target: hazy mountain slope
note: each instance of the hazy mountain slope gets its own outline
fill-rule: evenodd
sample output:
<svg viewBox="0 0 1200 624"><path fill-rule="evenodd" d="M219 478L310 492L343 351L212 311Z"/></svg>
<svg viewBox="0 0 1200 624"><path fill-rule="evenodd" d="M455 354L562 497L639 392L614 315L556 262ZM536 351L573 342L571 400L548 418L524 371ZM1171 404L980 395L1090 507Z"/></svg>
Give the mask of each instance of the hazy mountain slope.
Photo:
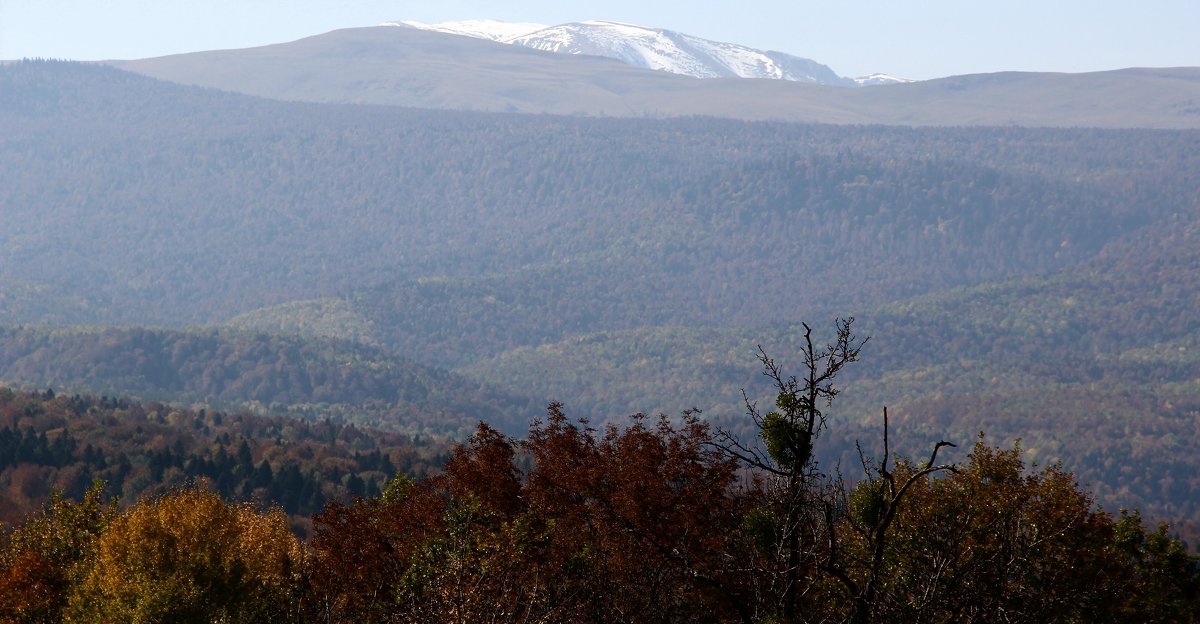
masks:
<svg viewBox="0 0 1200 624"><path fill-rule="evenodd" d="M115 66L154 77L277 99L304 101L382 104L460 110L593 114L598 109L622 116L642 114L637 98L628 101L627 95L655 89L651 85L667 81L691 82L678 76L635 69L613 59L559 55L477 39L414 29L376 27L336 31L290 43L250 49L194 53L137 61L113 62Z"/></svg>
<svg viewBox="0 0 1200 624"><path fill-rule="evenodd" d="M373 322L357 310L348 300L334 297L326 297L316 299L295 301L249 311L222 322L221 326L243 331L302 336L310 338L331 338L374 346L379 346L378 333Z"/></svg>
<svg viewBox="0 0 1200 624"><path fill-rule="evenodd" d="M113 61L114 65L154 77L278 99L324 102L358 102L449 109L644 117L703 115L756 120L780 120L852 124L1086 126L1109 127L1200 128L1200 69L1125 70L1087 74L986 74L861 89L846 89L773 80L695 79L635 68L613 60L584 55L560 55L451 34L387 26L341 30L293 42L243 50L212 51L133 61Z"/></svg>
<svg viewBox="0 0 1200 624"><path fill-rule="evenodd" d="M1106 508L1137 505L1160 518L1200 523L1200 479L1179 476L1199 474L1196 449L1200 420L1200 221L1182 221L1112 243L1093 261L1040 278L1029 277L943 292L861 313L857 325L859 336L870 336L861 361L847 372L843 393L829 412L835 439L833 460L855 462L853 440L877 440L881 407L890 406L894 449L914 453L939 438L967 444L982 430L991 440L1021 438L1031 458L1043 463L1062 461L1095 491ZM795 325L771 328L706 330L682 328L649 328L575 336L555 343L514 349L460 368L459 372L504 387L519 388L545 400L563 400L571 410L601 419L641 410L674 413L697 406L719 421L737 427L742 388L767 405L773 399L754 358L758 344L793 373L803 330ZM831 323L811 318L818 341L827 340Z"/></svg>
<svg viewBox="0 0 1200 624"><path fill-rule="evenodd" d="M220 322L249 310L326 297L348 298L380 344L406 356L448 366L511 347L557 340L575 333L629 329L647 325L756 325L872 307L932 291L1060 268L1086 259L1127 232L1194 209L1200 169L1200 134L1189 132L831 127L725 121L583 119L281 103L161 83L101 66L29 63L0 70L1 91L13 104L0 110L0 199L7 221L0 233L0 275L92 303L79 322L176 325ZM6 304L7 322L40 321L39 304Z"/></svg>
<svg viewBox="0 0 1200 624"><path fill-rule="evenodd" d="M481 419L512 433L520 433L535 412L525 400L488 390L460 376L395 358L373 348L336 340L304 340L295 337L210 330L175 331L158 329L0 326L0 379L6 383L50 387L63 391L138 397L145 400L163 400L239 409L252 408L316 419L334 417L394 430L456 436L468 434Z"/></svg>
<svg viewBox="0 0 1200 624"><path fill-rule="evenodd" d="M853 91L853 99L846 101L846 106L880 122L918 125L993 125L1200 128L1200 107L1196 98L1200 88L1200 67L1157 69L1130 69L1076 74L1009 72L960 76Z"/></svg>
<svg viewBox="0 0 1200 624"><path fill-rule="evenodd" d="M629 329L647 325L750 325L864 309L895 299L984 280L1059 267L1087 258L1105 243L1155 218L1093 189L1033 177L1001 175L994 170L915 163L882 165L865 157L843 165L815 157L800 163L778 162L718 173L693 187L693 201L681 206L668 200L647 211L627 212L604 204L599 209L624 222L608 221L596 210L581 212L576 221L547 217L547 231L530 231L521 236L527 249L547 250L521 265L478 273L393 280L354 290L350 304L355 313L369 320L373 340L426 361L455 366L501 349L556 341L574 334ZM723 194L726 188L743 194L736 200ZM271 321L257 327L285 326L286 322Z"/></svg>
<svg viewBox="0 0 1200 624"><path fill-rule="evenodd" d="M1042 276L1030 276L941 291L871 309L843 311L857 316L860 334L872 336L863 361L850 376L857 388L841 399L862 408L860 393L868 401L899 405L936 395L969 394L997 386L1010 390L1033 385L1079 384L1090 388L1100 381L1114 392L1142 387L1181 390L1200 379L1200 353L1191 350L1200 334L1200 219L1192 215L1145 229L1111 243L1089 261ZM559 342L516 348L459 368L462 373L502 386L520 387L545 400L563 400L599 417L639 410L677 411L686 407L737 411L740 387L757 387L754 354L758 344L785 359L797 351L800 332L795 324L762 327L709 329L655 327L573 336ZM1043 396L1042 417L1068 404ZM1005 434L1019 435L1021 427L997 418ZM942 377L920 382L916 371L935 371ZM825 319L809 319L820 328ZM984 371L999 378L989 381Z"/></svg>
<svg viewBox="0 0 1200 624"><path fill-rule="evenodd" d="M1112 392L1148 388L1195 393L1199 361L1190 350L1200 329L1200 258L1179 248L1161 254L1132 244L1124 247L1130 254L1119 272L1097 271L1100 261L1039 278L1029 277L942 292L857 313L860 333L872 337L865 359L849 376L852 390L839 400L858 409L886 403L902 409L916 400L943 399L994 390L1014 391L1077 384L1086 389L1102 382ZM460 373L503 387L521 388L544 400L560 400L600 418L641 410L674 412L693 406L723 414L740 412L740 389L760 387L754 355L758 344L785 360L798 350L799 328L792 324L774 327L709 329L656 327L578 335L551 343L516 348L459 368ZM1038 419L1069 408L1071 402L1043 396L1041 405L1027 405L1029 421L993 414L980 405L954 418L997 418L968 425L1008 436L1038 429ZM1196 228L1184 239L1196 244ZM1148 259L1148 266L1137 268L1138 259ZM857 415L874 417L872 408Z"/></svg>
<svg viewBox="0 0 1200 624"><path fill-rule="evenodd" d="M81 293L66 295L45 284L34 283L8 275L0 275L0 320L27 319L37 319L48 324L75 324L85 322L94 315L96 308L101 307L96 301L90 301L87 293Z"/></svg>

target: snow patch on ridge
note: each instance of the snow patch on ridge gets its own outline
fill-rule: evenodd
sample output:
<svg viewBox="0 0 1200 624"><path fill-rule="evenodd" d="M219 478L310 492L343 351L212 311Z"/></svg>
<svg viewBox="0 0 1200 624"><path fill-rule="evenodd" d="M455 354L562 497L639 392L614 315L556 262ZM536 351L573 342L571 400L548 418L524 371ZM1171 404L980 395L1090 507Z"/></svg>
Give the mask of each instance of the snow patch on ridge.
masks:
<svg viewBox="0 0 1200 624"><path fill-rule="evenodd" d="M494 20L464 20L430 25L415 21L386 22L386 25L401 26L478 38L555 53L592 55L617 59L632 66L701 78L750 78L783 80L839 86L853 86L907 81L880 74L853 80L839 76L828 67L812 60L779 52L758 50L737 44L713 41L669 30L606 20L591 20L550 26L533 23L513 23Z"/></svg>
<svg viewBox="0 0 1200 624"><path fill-rule="evenodd" d="M436 24L428 24L417 21L409 20L386 22L382 25L407 27L497 41L501 41L546 28L546 24L508 22L483 19L444 22Z"/></svg>
<svg viewBox="0 0 1200 624"><path fill-rule="evenodd" d="M882 73L876 73L865 76L857 77L852 80L860 86L868 86L910 83L915 81L909 79L901 78Z"/></svg>

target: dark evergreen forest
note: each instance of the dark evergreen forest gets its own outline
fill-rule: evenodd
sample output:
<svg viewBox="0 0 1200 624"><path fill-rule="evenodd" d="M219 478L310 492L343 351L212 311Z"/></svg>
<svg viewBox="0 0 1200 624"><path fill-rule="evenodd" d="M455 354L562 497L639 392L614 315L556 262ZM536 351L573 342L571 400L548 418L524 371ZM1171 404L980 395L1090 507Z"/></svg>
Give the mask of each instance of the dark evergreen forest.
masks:
<svg viewBox="0 0 1200 624"><path fill-rule="evenodd" d="M287 417L265 417L242 412L194 410L107 396L57 395L53 392L18 392L0 388L0 523L19 524L41 507L54 490L68 499L79 500L97 479L105 483L100 495L120 498L126 506L180 487L205 482L226 499L266 505L279 505L299 531L308 531L309 516L323 508L327 501L375 495L397 474L426 475L438 471L448 456L449 446L433 439L383 432L327 421L310 423Z"/></svg>

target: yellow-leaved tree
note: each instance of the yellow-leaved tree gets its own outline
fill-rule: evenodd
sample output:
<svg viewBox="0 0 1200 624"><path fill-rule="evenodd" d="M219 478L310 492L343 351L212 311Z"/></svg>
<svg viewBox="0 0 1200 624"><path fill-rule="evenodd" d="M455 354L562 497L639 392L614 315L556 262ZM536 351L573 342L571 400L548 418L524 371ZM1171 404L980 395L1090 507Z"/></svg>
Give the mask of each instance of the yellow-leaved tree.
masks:
<svg viewBox="0 0 1200 624"><path fill-rule="evenodd" d="M142 501L116 518L99 538L92 568L72 598L66 612L68 622L120 622L141 623L164 622L269 622L293 619L289 612L298 608L305 556L303 548L290 531L285 514L279 508L262 514L249 506L225 503L217 494L197 488L176 491L153 500Z"/></svg>

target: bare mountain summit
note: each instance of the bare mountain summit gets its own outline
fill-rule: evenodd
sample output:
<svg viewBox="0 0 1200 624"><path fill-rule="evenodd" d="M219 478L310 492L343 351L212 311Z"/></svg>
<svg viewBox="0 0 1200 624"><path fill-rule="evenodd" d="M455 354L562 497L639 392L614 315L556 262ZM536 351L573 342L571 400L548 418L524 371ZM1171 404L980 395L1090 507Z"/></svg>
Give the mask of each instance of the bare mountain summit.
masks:
<svg viewBox="0 0 1200 624"><path fill-rule="evenodd" d="M112 61L111 65L160 79L283 100L413 106L421 108L622 117L708 116L752 120L919 126L1081 126L1135 128L1200 128L1200 68L1132 69L1081 74L1025 73L1014 72L965 76L855 89L787 80L703 79L635 67L615 59L587 54L562 54L498 42L493 36L464 36L424 29L381 26L336 31L287 43L237 50L218 50L131 61Z"/></svg>

